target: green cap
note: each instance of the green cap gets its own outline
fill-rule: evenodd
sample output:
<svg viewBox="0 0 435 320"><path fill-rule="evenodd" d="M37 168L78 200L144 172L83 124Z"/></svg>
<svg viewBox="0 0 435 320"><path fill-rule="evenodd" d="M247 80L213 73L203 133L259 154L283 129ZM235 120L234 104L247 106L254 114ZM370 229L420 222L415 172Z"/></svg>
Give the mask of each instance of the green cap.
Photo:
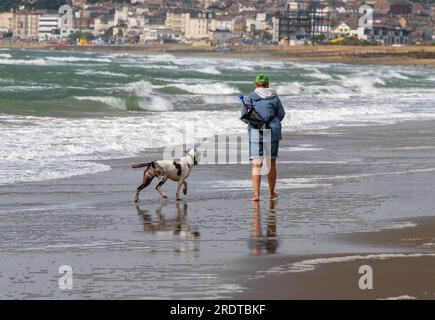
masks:
<svg viewBox="0 0 435 320"><path fill-rule="evenodd" d="M256 76L256 83L269 83L269 78L268 76L263 74L260 74Z"/></svg>

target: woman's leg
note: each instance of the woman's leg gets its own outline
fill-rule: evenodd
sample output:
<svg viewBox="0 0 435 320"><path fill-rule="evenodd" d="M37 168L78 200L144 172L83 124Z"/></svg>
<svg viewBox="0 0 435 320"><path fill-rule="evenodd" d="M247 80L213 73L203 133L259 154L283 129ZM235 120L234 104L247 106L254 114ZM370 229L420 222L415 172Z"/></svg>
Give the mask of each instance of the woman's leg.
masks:
<svg viewBox="0 0 435 320"><path fill-rule="evenodd" d="M253 159L252 162L253 165L252 170L252 184L254 192L254 195L252 199L254 201L259 201L260 194L261 176L262 159Z"/></svg>
<svg viewBox="0 0 435 320"><path fill-rule="evenodd" d="M269 189L270 199L272 199L276 198L279 194L280 193L275 192L275 187L277 175L276 170L276 158L270 160L270 167L268 175L268 179Z"/></svg>

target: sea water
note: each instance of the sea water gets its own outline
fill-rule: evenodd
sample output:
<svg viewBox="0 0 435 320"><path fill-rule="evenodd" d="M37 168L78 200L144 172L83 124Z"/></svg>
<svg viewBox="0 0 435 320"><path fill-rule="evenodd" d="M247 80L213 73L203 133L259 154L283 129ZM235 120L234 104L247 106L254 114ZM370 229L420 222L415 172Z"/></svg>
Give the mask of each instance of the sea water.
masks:
<svg viewBox="0 0 435 320"><path fill-rule="evenodd" d="M239 119L239 93L248 94L253 88L256 73L263 72L269 74L272 88L276 89L284 105L287 115L283 122L284 131L316 130L343 125L359 125L393 123L399 121L435 118L435 77L429 68L307 63L279 61L265 59L243 59L208 57L190 57L167 54L120 54L17 50L1 50L0 57L0 184L46 180L102 171L110 169L96 160L133 156L150 148L156 148L183 142L186 125L195 127L195 139L222 132L233 134L245 132L245 126Z"/></svg>

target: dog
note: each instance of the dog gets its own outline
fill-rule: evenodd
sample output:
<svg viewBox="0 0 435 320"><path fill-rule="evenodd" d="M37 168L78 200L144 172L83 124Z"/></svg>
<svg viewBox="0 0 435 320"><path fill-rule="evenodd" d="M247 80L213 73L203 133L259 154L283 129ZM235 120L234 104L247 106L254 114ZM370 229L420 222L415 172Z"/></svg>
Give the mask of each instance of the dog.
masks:
<svg viewBox="0 0 435 320"><path fill-rule="evenodd" d="M132 168L140 168L145 167L143 182L137 189L134 201L136 204L139 200L139 193L151 183L154 178L158 178L159 181L155 189L165 200L168 196L160 190L161 188L168 179L179 182L178 183L176 195L176 200L180 200L179 193L182 185L183 187L183 194L186 195L188 185L186 179L190 174L193 166L197 165L200 160L201 153L195 149L190 149L185 156L177 160L161 160L145 163L132 164Z"/></svg>

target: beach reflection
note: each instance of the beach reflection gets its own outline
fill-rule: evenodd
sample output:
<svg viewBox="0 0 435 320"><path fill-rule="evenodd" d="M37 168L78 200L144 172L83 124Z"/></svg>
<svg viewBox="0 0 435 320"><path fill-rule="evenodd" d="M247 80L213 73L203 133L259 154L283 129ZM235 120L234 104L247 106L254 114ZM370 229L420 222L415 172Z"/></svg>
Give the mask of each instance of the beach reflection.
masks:
<svg viewBox="0 0 435 320"><path fill-rule="evenodd" d="M176 212L175 217L168 217L163 213L163 209L168 205L168 201L163 201L155 211L157 219L153 219L153 218L147 209L141 209L138 204L136 207L137 211L142 220L144 231L160 236L173 237L178 237L184 239L194 239L199 238L200 234L197 230L190 225L187 218L188 208L187 202L182 203L178 202L176 204Z"/></svg>
<svg viewBox="0 0 435 320"><path fill-rule="evenodd" d="M263 235L262 228L262 224L260 203L257 201L253 201L253 207L252 224L251 235L249 241L249 246L252 255L259 255L263 253L271 254L275 253L278 246L278 241L276 231L276 223L277 219L276 210L277 200L273 200L269 202L269 208L267 218L267 226L266 233L267 234Z"/></svg>

